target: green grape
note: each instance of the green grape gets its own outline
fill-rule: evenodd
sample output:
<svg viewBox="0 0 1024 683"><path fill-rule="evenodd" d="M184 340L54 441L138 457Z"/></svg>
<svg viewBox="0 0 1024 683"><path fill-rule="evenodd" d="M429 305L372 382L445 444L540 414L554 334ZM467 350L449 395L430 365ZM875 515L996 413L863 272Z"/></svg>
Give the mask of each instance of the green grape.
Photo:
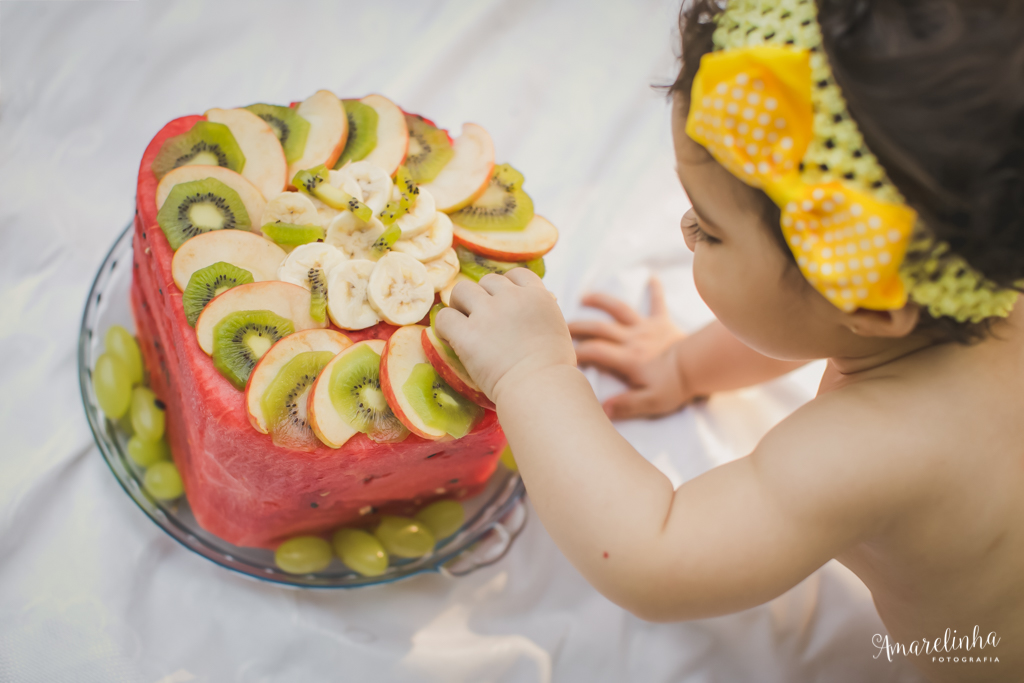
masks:
<svg viewBox="0 0 1024 683"><path fill-rule="evenodd" d="M311 536L300 536L285 541L278 547L275 553L275 562L282 571L292 574L306 574L319 572L327 568L333 558L330 544L322 538Z"/></svg>
<svg viewBox="0 0 1024 683"><path fill-rule="evenodd" d="M154 393L148 388L140 386L134 388L131 393L131 420L135 435L144 440L151 441L157 441L163 437L165 428L165 414L163 408L157 405L157 399Z"/></svg>
<svg viewBox="0 0 1024 683"><path fill-rule="evenodd" d="M518 471L518 467L510 447L507 444L500 456L500 462L507 468L512 471Z"/></svg>
<svg viewBox="0 0 1024 683"><path fill-rule="evenodd" d="M127 451L130 458L138 465L144 468L149 467L158 462L171 460L171 456L169 446L166 441L162 439L155 441L147 441L142 439L136 435L131 437L127 444Z"/></svg>
<svg viewBox="0 0 1024 683"><path fill-rule="evenodd" d="M363 576L378 576L386 571L388 564L388 555L381 543L375 536L363 530L342 528L336 531L332 539L335 552L344 564Z"/></svg>
<svg viewBox="0 0 1024 683"><path fill-rule="evenodd" d="M153 497L163 500L172 500L181 496L184 491L183 484L179 471L173 462L161 461L153 464L146 470L143 480L144 487Z"/></svg>
<svg viewBox="0 0 1024 683"><path fill-rule="evenodd" d="M449 537L460 529L465 519L465 513L463 507L459 502L452 500L439 500L418 511L415 515L415 519L423 523L432 533L435 539L440 540Z"/></svg>
<svg viewBox="0 0 1024 683"><path fill-rule="evenodd" d="M138 344L129 331L122 326L114 325L107 330L105 341L106 352L120 359L128 370L130 382L134 385L143 382L143 366L141 354Z"/></svg>
<svg viewBox="0 0 1024 683"><path fill-rule="evenodd" d="M131 385L129 372L120 359L108 353L104 353L97 359L92 376L94 389L99 406L110 420L116 420L123 416L128 409L131 398Z"/></svg>
<svg viewBox="0 0 1024 683"><path fill-rule="evenodd" d="M434 536L424 523L406 517L390 516L384 516L374 533L389 554L404 558L415 558L424 556L433 550L435 542Z"/></svg>

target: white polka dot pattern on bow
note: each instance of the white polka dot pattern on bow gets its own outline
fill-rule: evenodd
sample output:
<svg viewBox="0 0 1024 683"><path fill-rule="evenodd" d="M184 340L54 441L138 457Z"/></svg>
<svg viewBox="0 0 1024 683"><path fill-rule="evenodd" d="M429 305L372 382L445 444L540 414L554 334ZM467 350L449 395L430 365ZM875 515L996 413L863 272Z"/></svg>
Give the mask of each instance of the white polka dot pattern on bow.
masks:
<svg viewBox="0 0 1024 683"><path fill-rule="evenodd" d="M801 193L792 197L782 209L781 227L799 267L809 283L839 308L850 312L856 308L889 309L901 307L907 299L898 271L917 215L904 206L879 202L868 195L835 182L818 185L804 185Z"/></svg>
<svg viewBox="0 0 1024 683"><path fill-rule="evenodd" d="M687 129L692 138L701 144L732 173L748 184L761 188L772 178L795 173L809 141L807 124L810 119L810 102L801 97L794 98L777 80L769 70L756 63L733 65L746 67L698 94L695 89Z"/></svg>

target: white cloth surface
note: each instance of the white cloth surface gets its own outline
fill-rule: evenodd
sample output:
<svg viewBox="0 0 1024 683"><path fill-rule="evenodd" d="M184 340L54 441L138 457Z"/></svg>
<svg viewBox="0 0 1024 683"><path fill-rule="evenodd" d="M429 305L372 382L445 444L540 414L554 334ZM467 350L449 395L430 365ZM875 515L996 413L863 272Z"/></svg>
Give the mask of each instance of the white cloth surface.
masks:
<svg viewBox="0 0 1024 683"><path fill-rule="evenodd" d="M884 632L865 587L834 561L771 603L734 615L679 624L645 624L598 595L564 559L534 515L505 560L459 580L427 575L393 585L354 591L298 591L245 579L197 557L167 537L123 493L93 444L79 398L75 351L81 312L95 269L132 214L138 160L151 137L168 119L214 107L300 100L322 87L350 97L377 91L457 132L464 120L481 123L494 137L498 158L520 168L537 208L562 231L545 278L569 318L585 315L577 303L584 290L602 289L643 307L649 273L661 273L678 323L691 331L712 318L695 291L677 221L688 204L674 176L667 100L649 84L671 82L675 70L677 0L563 1L512 0L327 2L206 2L183 0L172 2L0 2L0 539L0 682L105 683L396 681L777 682L920 681L905 661L873 660L872 634ZM662 420L621 422L620 431L678 484L719 463L748 453L763 433L813 394L822 369L820 362L764 386L726 394ZM614 379L587 371L602 399L621 389Z"/></svg>

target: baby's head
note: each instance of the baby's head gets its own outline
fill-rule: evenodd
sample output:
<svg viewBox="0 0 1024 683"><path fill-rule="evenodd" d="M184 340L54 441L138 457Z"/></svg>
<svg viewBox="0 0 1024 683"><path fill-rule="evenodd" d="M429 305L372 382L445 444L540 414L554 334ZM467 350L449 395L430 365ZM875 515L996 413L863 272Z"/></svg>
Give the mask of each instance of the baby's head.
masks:
<svg viewBox="0 0 1024 683"><path fill-rule="evenodd" d="M896 307L880 306L874 290L867 296L865 272L857 253L829 262L828 268L847 268L839 287L809 283L807 253L786 213L794 203L779 198L792 191L794 170L785 182L741 180L686 133L691 91L703 55L712 52L720 1L684 2L680 24L683 40L683 67L673 87L673 130L679 174L695 208L681 221L687 243L694 252L694 277L700 294L723 323L755 349L779 359L868 355L895 346L911 348L938 340L965 343L984 338L1008 312L1024 279L1024 5L1014 0L819 0L817 14L826 60L841 96L823 124L822 95L817 95L813 138L801 163L799 189L835 182L885 201L908 216L896 289L905 293ZM733 0L729 7L758 8L749 14L760 31L784 48L775 33L789 8L796 14L813 12L812 0ZM716 41L753 46L752 26L732 24L733 34L718 33ZM841 300L838 291L865 293L864 307ZM849 116L863 137L863 147L842 121ZM854 235L851 219L845 244L865 243ZM830 241L833 233L822 228L814 239ZM731 158L722 160L736 172L742 164ZM879 233L896 236L886 225Z"/></svg>

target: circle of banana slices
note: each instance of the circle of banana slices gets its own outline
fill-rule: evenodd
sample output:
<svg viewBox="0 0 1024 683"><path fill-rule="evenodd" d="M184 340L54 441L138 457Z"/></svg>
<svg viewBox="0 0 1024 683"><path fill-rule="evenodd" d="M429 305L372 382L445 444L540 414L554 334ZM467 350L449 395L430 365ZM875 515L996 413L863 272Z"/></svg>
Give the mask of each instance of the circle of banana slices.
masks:
<svg viewBox="0 0 1024 683"><path fill-rule="evenodd" d="M350 211L339 211L308 195L293 191L283 192L267 202L261 222L321 226L326 228L324 240L294 247L278 268L277 279L310 289L312 273L325 279L327 290L327 312L335 327L350 330L365 329L383 320L396 326L417 323L428 313L436 293L448 287L460 272L460 264L454 248L452 221L446 214L438 211L431 193L421 188L414 203L395 223L402 233L387 251L379 241L387 228L378 217L391 199L400 199L400 192L386 171L367 161L356 161L329 172L329 182L369 206L375 215L368 221L362 221Z"/></svg>

